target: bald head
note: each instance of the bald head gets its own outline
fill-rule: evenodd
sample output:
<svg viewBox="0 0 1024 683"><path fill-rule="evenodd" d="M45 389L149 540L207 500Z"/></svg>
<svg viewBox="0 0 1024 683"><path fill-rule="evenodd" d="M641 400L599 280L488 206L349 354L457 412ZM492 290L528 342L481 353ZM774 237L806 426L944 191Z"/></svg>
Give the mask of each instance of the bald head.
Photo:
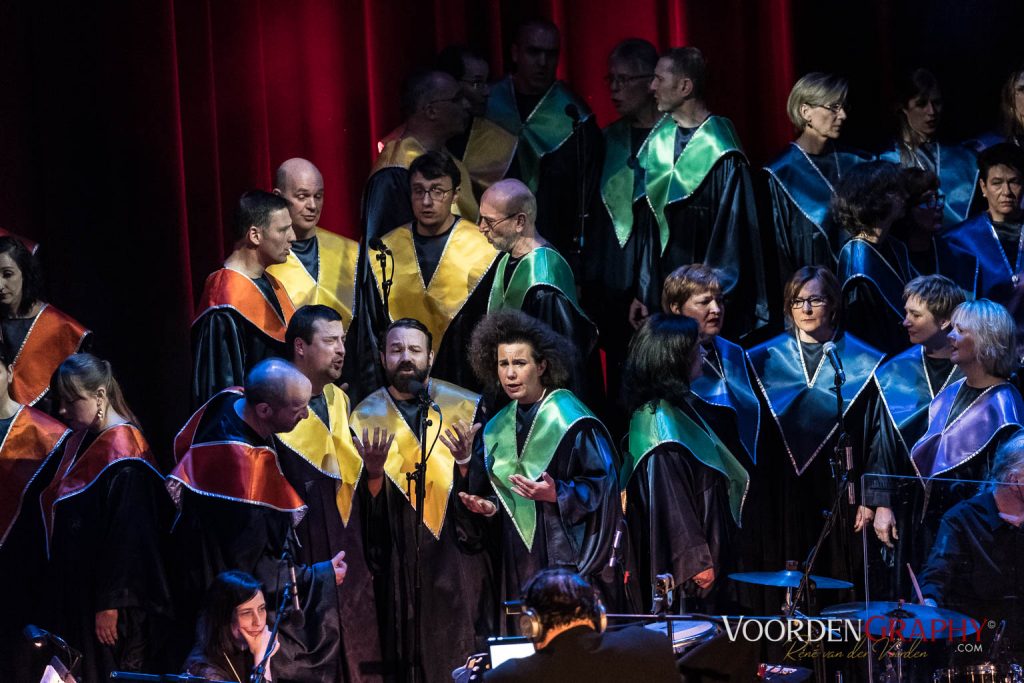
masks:
<svg viewBox="0 0 1024 683"><path fill-rule="evenodd" d="M537 245L538 236L535 225L537 207L536 200L527 186L518 180L508 179L497 182L487 189L481 197L479 230L497 250L508 253L518 258Z"/></svg>
<svg viewBox="0 0 1024 683"><path fill-rule="evenodd" d="M298 239L304 239L311 237L321 216L323 205L324 185L322 175L314 164L304 158L292 158L282 163L276 171L274 193L282 197L288 202L294 230Z"/></svg>
<svg viewBox="0 0 1024 683"><path fill-rule="evenodd" d="M245 410L247 417L253 418L253 426L263 437L273 434L290 432L298 423L308 415L307 407L311 397L311 384L309 379L292 364L281 359L274 358L261 361L248 372L245 383Z"/></svg>
<svg viewBox="0 0 1024 683"><path fill-rule="evenodd" d="M535 197L528 187L518 179L505 179L494 184L484 193L484 197L490 195L495 207L503 210L503 215L524 213L531 228L536 220L537 206Z"/></svg>

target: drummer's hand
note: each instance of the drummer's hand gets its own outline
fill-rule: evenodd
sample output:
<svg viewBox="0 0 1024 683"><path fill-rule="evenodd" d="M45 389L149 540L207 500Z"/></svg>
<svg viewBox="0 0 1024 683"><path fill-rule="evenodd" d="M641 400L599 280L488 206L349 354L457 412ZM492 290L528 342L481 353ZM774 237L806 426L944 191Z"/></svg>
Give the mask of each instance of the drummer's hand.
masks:
<svg viewBox="0 0 1024 683"><path fill-rule="evenodd" d="M894 547L893 541L899 540L895 521L893 513L890 508L878 506L875 511L874 522L874 530L879 540L884 544L890 548Z"/></svg>
<svg viewBox="0 0 1024 683"><path fill-rule="evenodd" d="M868 522L872 521L874 514L870 508L863 506L858 506L853 529L854 532L860 532L864 529Z"/></svg>
<svg viewBox="0 0 1024 683"><path fill-rule="evenodd" d="M702 571L692 577L692 579L700 589L705 590L711 587L715 579L715 575L713 567Z"/></svg>

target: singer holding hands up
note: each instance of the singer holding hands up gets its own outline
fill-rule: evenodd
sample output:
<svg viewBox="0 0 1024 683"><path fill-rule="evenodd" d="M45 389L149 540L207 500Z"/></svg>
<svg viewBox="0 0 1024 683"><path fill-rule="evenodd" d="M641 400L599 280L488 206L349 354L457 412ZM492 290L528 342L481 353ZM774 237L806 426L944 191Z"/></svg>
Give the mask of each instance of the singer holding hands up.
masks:
<svg viewBox="0 0 1024 683"><path fill-rule="evenodd" d="M838 522L820 553L814 571L852 581L860 576L859 545L849 536L871 520L870 509L857 505L861 464L878 432L878 391L874 373L884 354L842 330L840 286L832 271L820 266L806 266L796 271L784 289L785 314L791 330L749 350L751 364L776 428L764 428L765 446L758 450L764 454L766 475L775 480L764 483L777 493L765 533L782 535L777 539L765 538L767 569L781 568L785 560L803 560L817 538L823 521L822 512L830 509L843 470L850 471ZM833 465L836 442L840 432L849 435L849 445ZM841 415L835 392L837 376L841 385ZM856 507L856 520L843 519Z"/></svg>
<svg viewBox="0 0 1024 683"><path fill-rule="evenodd" d="M502 553L503 599L516 598L522 585L539 570L551 567L569 567L608 592L610 586L601 583L600 570L608 564L620 513L614 447L605 427L573 392L563 388L568 379L570 343L539 321L517 310L505 310L488 315L474 331L469 353L474 372L493 392L502 389L512 401L488 421L475 445L475 457L483 460L493 490L489 497L460 495L463 506L485 517L500 515Z"/></svg>

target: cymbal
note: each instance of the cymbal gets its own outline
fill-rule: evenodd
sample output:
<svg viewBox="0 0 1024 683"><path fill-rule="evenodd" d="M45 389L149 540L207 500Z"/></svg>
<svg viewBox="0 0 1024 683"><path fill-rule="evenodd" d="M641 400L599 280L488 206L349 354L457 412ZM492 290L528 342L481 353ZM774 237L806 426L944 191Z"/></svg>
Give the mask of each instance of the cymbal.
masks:
<svg viewBox="0 0 1024 683"><path fill-rule="evenodd" d="M981 624L969 616L947 609L918 604L893 602L857 602L838 605L821 610L823 616L841 617L845 619L864 621L870 635L883 637L896 634L896 622L902 622L899 626L899 635L904 639L929 639L934 640L971 635L977 631Z"/></svg>
<svg viewBox="0 0 1024 683"><path fill-rule="evenodd" d="M799 587L802 576L802 572L790 570L785 570L774 572L759 572L737 573L730 574L729 578L743 582L766 586L792 588ZM852 588L853 584L849 582L822 576L810 575L810 579L818 589L845 589Z"/></svg>

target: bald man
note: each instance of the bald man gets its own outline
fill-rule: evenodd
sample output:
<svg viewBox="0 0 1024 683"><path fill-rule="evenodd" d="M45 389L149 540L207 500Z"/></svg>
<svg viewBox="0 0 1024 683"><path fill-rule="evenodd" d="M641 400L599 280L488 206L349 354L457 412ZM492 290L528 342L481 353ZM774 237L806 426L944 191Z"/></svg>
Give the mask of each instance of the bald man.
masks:
<svg viewBox="0 0 1024 683"><path fill-rule="evenodd" d="M385 142L371 172L363 196L363 221L366 238L371 240L397 227L410 223L414 218L409 196L409 177L408 168L413 160L428 151L444 152L448 142L463 132L469 116L468 103L458 81L450 74L437 70L426 70L413 73L403 85L401 104L406 118L400 133ZM461 162L457 162L460 172L459 193L453 212L474 223L477 219L479 208L473 194L470 174Z"/></svg>
<svg viewBox="0 0 1024 683"><path fill-rule="evenodd" d="M575 345L578 357L572 373L572 390L596 409L603 404L595 351L598 330L579 305L573 273L565 258L536 230L537 200L524 182L508 178L491 186L482 196L479 229L495 249L502 253L498 260L488 302L488 313L509 308L518 309L546 323L555 331L571 340Z"/></svg>
<svg viewBox="0 0 1024 683"><path fill-rule="evenodd" d="M307 511L305 503L280 472L273 435L290 432L308 414L312 382L289 362L272 358L256 364L247 375L244 388L232 387L217 394L196 412L174 440L177 464L166 484L180 511L173 532L179 581L179 611L183 643L191 639L202 596L216 575L226 570L247 571L262 582L269 609L275 609L290 574L287 562L280 561L285 550L292 551L293 528ZM281 620L281 654L274 657L273 677L288 680L342 681L338 588L347 571L343 550L327 561L309 565L295 565L302 618ZM315 667L318 675L314 680L308 673Z"/></svg>
<svg viewBox="0 0 1024 683"><path fill-rule="evenodd" d="M324 181L318 168L307 159L293 158L283 162L276 170L273 193L287 200L295 238L286 262L269 266L268 272L282 283L295 306L318 304L327 305L338 312L346 329L350 327L355 309L356 289L356 270L360 248L357 242L324 229L318 226L324 203Z"/></svg>
<svg viewBox="0 0 1024 683"><path fill-rule="evenodd" d="M513 74L493 85L487 104L487 118L518 137L518 146L507 162L505 177L521 179L535 195L538 206L537 218L539 231L577 268L581 243L580 205L588 207L596 197L601 173L602 137L594 116L587 105L562 82L556 79L560 51L560 34L556 25L547 20L530 20L519 26L511 47Z"/></svg>

